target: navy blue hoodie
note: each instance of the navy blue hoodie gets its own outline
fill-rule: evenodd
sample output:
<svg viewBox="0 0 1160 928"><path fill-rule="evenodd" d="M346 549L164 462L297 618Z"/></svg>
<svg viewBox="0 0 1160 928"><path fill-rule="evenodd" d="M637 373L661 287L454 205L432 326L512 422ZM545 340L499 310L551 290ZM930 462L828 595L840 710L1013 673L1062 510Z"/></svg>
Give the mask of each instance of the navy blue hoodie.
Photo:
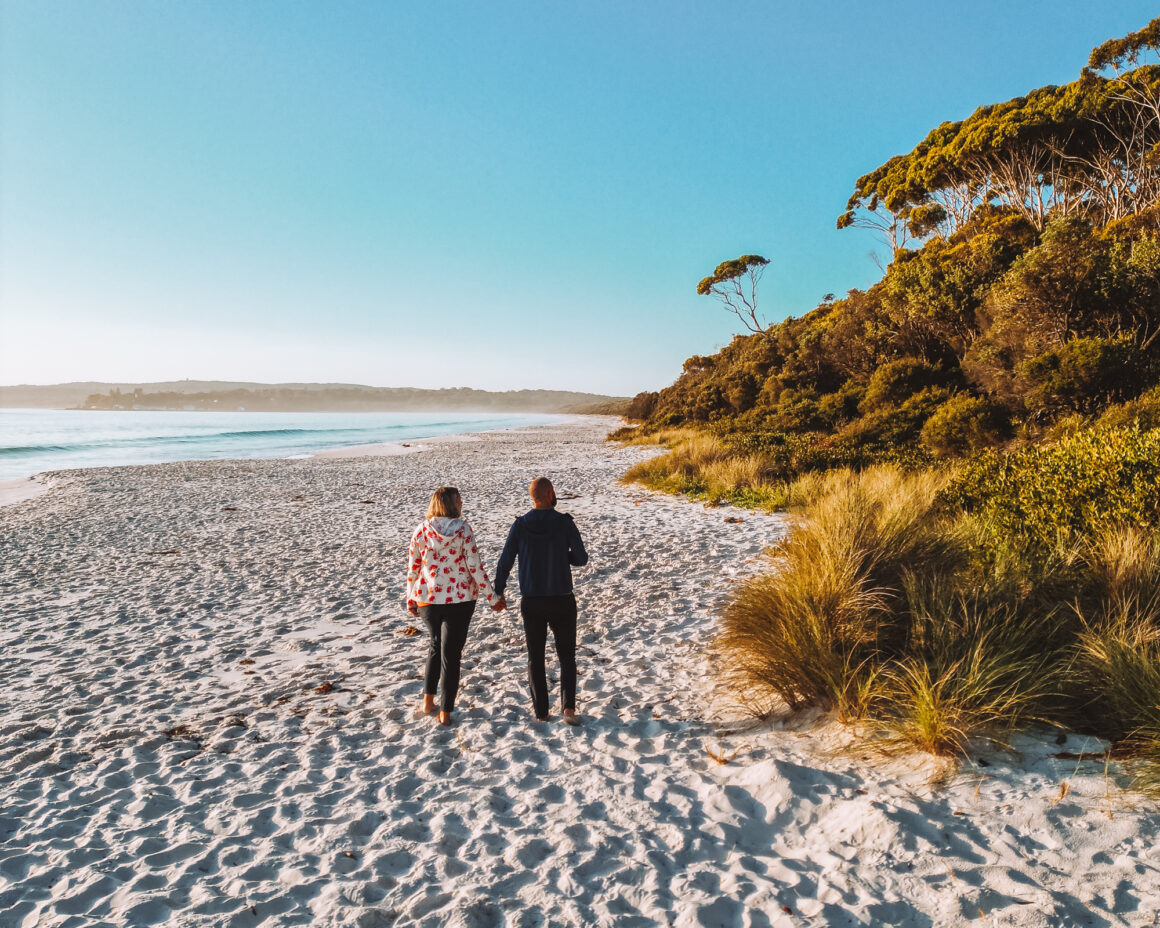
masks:
<svg viewBox="0 0 1160 928"><path fill-rule="evenodd" d="M584 566L588 559L580 534L571 516L557 512L553 509L534 509L514 520L496 569L494 587L497 595L502 595L517 554L519 559L518 574L521 596L561 596L573 593L571 566Z"/></svg>

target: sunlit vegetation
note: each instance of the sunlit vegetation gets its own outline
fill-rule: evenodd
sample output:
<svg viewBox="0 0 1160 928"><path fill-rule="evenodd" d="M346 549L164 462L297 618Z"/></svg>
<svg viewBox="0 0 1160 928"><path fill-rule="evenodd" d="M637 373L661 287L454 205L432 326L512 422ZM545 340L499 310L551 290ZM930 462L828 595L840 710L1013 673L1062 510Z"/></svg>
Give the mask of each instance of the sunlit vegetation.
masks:
<svg viewBox="0 0 1160 928"><path fill-rule="evenodd" d="M857 723L884 745L906 745L953 756L983 735L1001 739L1015 727L1038 723L1074 728L1106 737L1152 787L1160 787L1160 162L1159 18L1142 30L1098 47L1075 82L1037 90L933 129L913 150L860 177L838 227L870 227L883 235L893 252L881 282L734 341L714 355L691 357L672 386L634 398L628 412L638 425L615 436L668 449L634 468L625 478L661 490L757 508L793 508L797 527L771 554L776 566L741 585L723 618L718 643L730 683L753 712L821 707ZM755 276L742 293L741 309L756 305Z"/></svg>
<svg viewBox="0 0 1160 928"><path fill-rule="evenodd" d="M1016 539L1002 520L1025 505L1028 488L1038 484L1049 499L1072 480L1104 492L1118 486L1118 464L1138 461L1142 447L1160 448L1160 431L1119 430L1101 434L1097 456L1087 433L1061 445L1047 465L1036 448L1005 461L1006 477L980 513L963 488L975 486L976 473L906 472L893 465L830 472L796 484L800 509L794 528L770 553L772 569L743 582L723 615L717 642L728 682L740 701L757 714L819 706L859 725L885 747L907 745L938 754L961 754L976 737L1002 740L1016 727L1036 723L1077 729L1107 738L1147 776L1160 778L1160 482L1126 492L1109 511L1076 517L1064 497L1044 506L1035 526Z"/></svg>

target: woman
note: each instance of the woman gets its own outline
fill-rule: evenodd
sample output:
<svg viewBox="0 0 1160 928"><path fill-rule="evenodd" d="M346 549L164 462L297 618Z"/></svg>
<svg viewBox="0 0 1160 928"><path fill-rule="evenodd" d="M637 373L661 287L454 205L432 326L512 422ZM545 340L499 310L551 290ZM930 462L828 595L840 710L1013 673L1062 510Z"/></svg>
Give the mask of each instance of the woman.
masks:
<svg viewBox="0 0 1160 928"><path fill-rule="evenodd" d="M453 487L440 487L434 493L424 522L418 526L410 542L407 581L407 607L410 615L422 617L430 632L422 713L429 714L436 710L435 697L441 678L442 690L439 705L439 722L449 726L460 677L460 658L477 598L482 592L497 613L507 607L504 601L497 596L482 564L470 525L461 517L462 503L459 491Z"/></svg>

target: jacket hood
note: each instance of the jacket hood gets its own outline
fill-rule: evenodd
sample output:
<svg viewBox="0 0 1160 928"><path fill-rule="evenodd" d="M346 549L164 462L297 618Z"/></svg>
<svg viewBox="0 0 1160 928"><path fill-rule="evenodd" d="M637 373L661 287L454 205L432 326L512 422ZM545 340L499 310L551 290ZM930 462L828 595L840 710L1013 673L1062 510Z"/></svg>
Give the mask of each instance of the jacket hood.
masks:
<svg viewBox="0 0 1160 928"><path fill-rule="evenodd" d="M533 509L519 519L525 531L534 536L551 534L553 530L552 527L562 519L567 519L571 517L552 509Z"/></svg>
<svg viewBox="0 0 1160 928"><path fill-rule="evenodd" d="M466 524L466 520L461 518L439 517L433 517L425 521L426 533L430 545L436 549L441 549L451 544L454 538Z"/></svg>

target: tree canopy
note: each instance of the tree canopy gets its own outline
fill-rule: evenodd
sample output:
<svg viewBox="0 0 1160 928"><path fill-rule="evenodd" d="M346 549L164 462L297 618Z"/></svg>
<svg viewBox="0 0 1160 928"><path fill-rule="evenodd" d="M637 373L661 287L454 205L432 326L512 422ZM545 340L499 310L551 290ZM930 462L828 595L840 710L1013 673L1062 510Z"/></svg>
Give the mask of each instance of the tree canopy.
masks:
<svg viewBox="0 0 1160 928"><path fill-rule="evenodd" d="M711 295L719 299L729 311L737 315L747 329L755 334L764 333L766 327L758 315L758 285L769 260L759 255L750 254L720 263L712 274L702 279L697 286L697 292L702 295Z"/></svg>
<svg viewBox="0 0 1160 928"><path fill-rule="evenodd" d="M1160 56L1160 18L1156 18L1142 29L1121 38L1108 40L1093 50L1090 56L1086 72L1093 73L1111 68L1118 71L1126 65L1138 66L1141 56L1149 52Z"/></svg>
<svg viewBox="0 0 1160 928"><path fill-rule="evenodd" d="M898 155L859 178L837 227L872 227L885 234L896 250L913 238L946 237L961 228L983 206L1004 206L1016 211L1042 232L1050 217L1081 216L1101 225L1155 209L1160 198L1155 167L1160 151L1160 66L1140 62L1146 54L1160 52L1160 17L1144 29L1096 48L1078 80L1061 86L1048 85L1004 102L981 106L966 119L941 123L907 154Z"/></svg>

